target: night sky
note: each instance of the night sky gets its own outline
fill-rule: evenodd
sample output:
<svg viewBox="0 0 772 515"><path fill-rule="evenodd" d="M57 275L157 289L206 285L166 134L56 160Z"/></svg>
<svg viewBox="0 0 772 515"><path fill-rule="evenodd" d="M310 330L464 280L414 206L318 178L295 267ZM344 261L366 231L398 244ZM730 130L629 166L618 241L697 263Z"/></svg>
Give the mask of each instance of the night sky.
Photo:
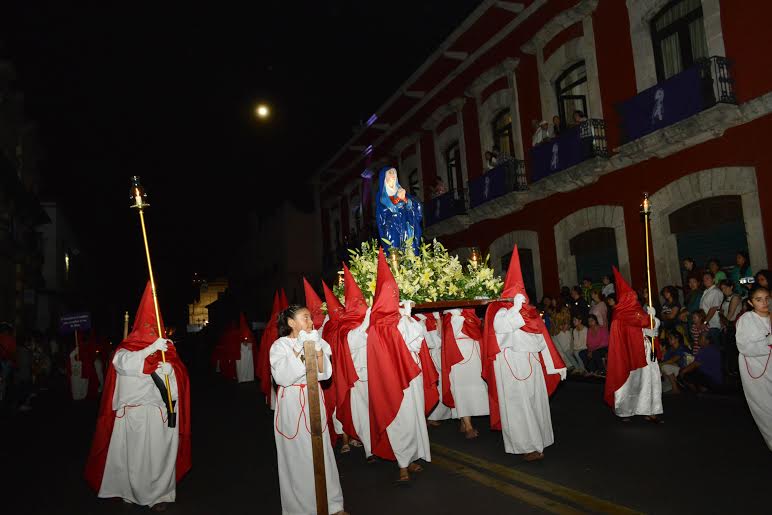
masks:
<svg viewBox="0 0 772 515"><path fill-rule="evenodd" d="M136 214L128 209L128 177L139 174L151 198L148 222L163 310L180 316L189 296L189 280L194 271L211 276L228 274L228 259L245 237L245 212L269 212L282 198L303 199L302 179L317 169L352 136L352 127L367 119L480 2L470 1L335 0L311 2L263 1L232 9L211 3L206 7L156 2L143 8L132 4L75 6L70 2L17 2L5 8L0 21L0 51L14 62L29 117L39 124L46 155L42 171L41 199L58 201L74 225L81 249L93 259L90 274L96 280L86 303L134 311L146 272ZM274 115L270 123L258 123L252 112L258 100L272 104Z"/></svg>

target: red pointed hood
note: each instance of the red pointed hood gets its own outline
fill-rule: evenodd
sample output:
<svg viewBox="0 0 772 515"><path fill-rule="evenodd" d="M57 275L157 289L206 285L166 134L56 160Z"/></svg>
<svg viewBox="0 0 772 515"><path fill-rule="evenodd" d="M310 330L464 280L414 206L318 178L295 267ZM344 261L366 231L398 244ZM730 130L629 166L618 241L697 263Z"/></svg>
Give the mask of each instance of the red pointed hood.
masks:
<svg viewBox="0 0 772 515"><path fill-rule="evenodd" d="M617 303L621 300L622 296L629 293L635 293L620 273L618 269L614 266L612 266L613 273L615 280L615 289L617 296Z"/></svg>
<svg viewBox="0 0 772 515"><path fill-rule="evenodd" d="M327 285L324 281L322 283L324 292L325 300L327 304L327 308L328 314L331 320L339 320L343 315L345 309L338 299L332 291Z"/></svg>
<svg viewBox="0 0 772 515"><path fill-rule="evenodd" d="M322 303L321 299L304 276L303 281L304 285L305 301L306 306L311 313L315 329L316 328L320 328L324 322L324 318L325 316L322 310Z"/></svg>
<svg viewBox="0 0 772 515"><path fill-rule="evenodd" d="M260 380L260 387L266 398L266 403L270 404L272 384L269 355L271 346L278 338L278 317L280 312L287 308L282 308L279 292L277 291L274 296L272 310L261 338L259 350L258 349L257 373Z"/></svg>
<svg viewBox="0 0 772 515"><path fill-rule="evenodd" d="M139 345L143 348L151 344L159 338L155 309L151 285L148 281L139 305L132 328L132 330L124 341L125 344ZM162 332L165 336L165 330L162 318L161 325Z"/></svg>
<svg viewBox="0 0 772 515"><path fill-rule="evenodd" d="M343 262L345 302L346 313L356 318L364 318L367 308L366 300L360 288L356 282L347 265Z"/></svg>
<svg viewBox="0 0 772 515"><path fill-rule="evenodd" d="M502 295L505 298L513 298L518 294L523 294L526 298L526 304L528 303L528 299L522 275L518 248L515 244L511 257L509 266L505 280Z"/></svg>
<svg viewBox="0 0 772 515"><path fill-rule="evenodd" d="M376 289L371 314L371 316L382 317L394 314L399 315L399 290L397 284L385 258L385 254L380 247L378 259Z"/></svg>
<svg viewBox="0 0 772 515"><path fill-rule="evenodd" d="M255 338L249 326L245 316L243 312L240 313L239 328L239 341L246 341L251 343L255 343Z"/></svg>
<svg viewBox="0 0 772 515"><path fill-rule="evenodd" d="M279 294L279 303L280 311L286 309L290 306L289 305L285 290L282 287Z"/></svg>

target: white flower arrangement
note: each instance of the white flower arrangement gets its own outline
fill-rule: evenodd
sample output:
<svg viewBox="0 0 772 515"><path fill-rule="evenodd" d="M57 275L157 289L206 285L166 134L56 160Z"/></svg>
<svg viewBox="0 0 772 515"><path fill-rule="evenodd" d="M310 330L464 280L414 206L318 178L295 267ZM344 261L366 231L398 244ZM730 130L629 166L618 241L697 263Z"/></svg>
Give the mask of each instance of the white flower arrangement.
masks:
<svg viewBox="0 0 772 515"><path fill-rule="evenodd" d="M417 304L440 301L465 300L485 298L498 298L503 288L503 282L488 264L489 256L481 263L475 264L470 262L465 267L456 256L451 256L442 244L436 240L422 244L418 254L412 253L412 242L406 242L405 248L400 251L392 249L391 253L397 253L397 259L388 259L402 298L411 300ZM379 245L376 240L364 242L359 250L350 250L350 270L370 306L372 304L376 286L377 264ZM343 286L337 284L333 291L339 298L343 299Z"/></svg>

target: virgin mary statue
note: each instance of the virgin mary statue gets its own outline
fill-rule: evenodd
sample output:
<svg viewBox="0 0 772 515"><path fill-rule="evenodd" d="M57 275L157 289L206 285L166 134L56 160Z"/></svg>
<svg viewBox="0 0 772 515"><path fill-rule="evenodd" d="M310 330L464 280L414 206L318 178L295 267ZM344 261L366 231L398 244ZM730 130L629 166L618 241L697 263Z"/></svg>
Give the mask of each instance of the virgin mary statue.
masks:
<svg viewBox="0 0 772 515"><path fill-rule="evenodd" d="M410 241L414 253L417 253L420 246L422 231L422 205L415 197L406 193L399 183L396 168L386 166L379 171L379 189L376 219L381 240L386 240L386 247L401 249Z"/></svg>

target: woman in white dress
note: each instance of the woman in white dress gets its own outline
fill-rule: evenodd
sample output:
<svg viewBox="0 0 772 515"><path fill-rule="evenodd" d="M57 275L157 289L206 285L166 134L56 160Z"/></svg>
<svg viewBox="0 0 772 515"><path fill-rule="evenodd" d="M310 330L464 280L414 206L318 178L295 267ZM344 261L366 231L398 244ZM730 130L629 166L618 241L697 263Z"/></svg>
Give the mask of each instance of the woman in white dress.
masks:
<svg viewBox="0 0 772 515"><path fill-rule="evenodd" d="M315 341L316 355L311 358L317 360L319 381L327 380L332 376L331 349L327 342L321 339L313 328L313 322L310 311L305 307L293 305L280 313L278 323L279 339L272 344L270 351L270 366L273 379L278 386L274 423L282 513L286 515L309 515L317 513L316 503L310 426L304 348L304 341ZM323 429L323 443L329 513L342 515L344 504L336 462L331 444L323 396L320 389L319 399Z"/></svg>
<svg viewBox="0 0 772 515"><path fill-rule="evenodd" d="M752 308L738 319L736 326L736 340L739 353L739 369L745 396L754 419L769 449L772 450L772 370L769 366L772 355L772 330L770 326L770 312L769 307L770 293L767 288L757 286L750 291L748 301Z"/></svg>

